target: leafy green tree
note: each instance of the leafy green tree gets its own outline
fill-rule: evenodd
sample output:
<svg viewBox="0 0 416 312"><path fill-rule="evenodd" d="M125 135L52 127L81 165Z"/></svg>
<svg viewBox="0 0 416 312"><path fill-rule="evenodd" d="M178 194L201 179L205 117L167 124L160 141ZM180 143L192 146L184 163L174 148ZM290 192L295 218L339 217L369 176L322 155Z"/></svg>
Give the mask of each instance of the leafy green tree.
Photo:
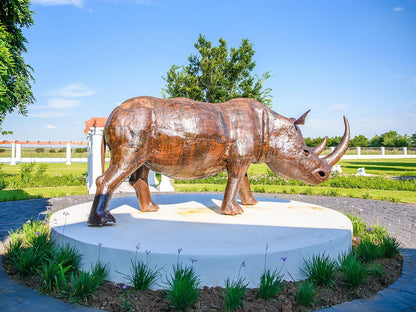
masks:
<svg viewBox="0 0 416 312"><path fill-rule="evenodd" d="M367 138L363 135L359 135L350 140L349 145L351 147L368 147L370 142L368 138Z"/></svg>
<svg viewBox="0 0 416 312"><path fill-rule="evenodd" d="M376 135L370 140L369 146L372 147L380 147L382 142L382 138L380 136Z"/></svg>
<svg viewBox="0 0 416 312"><path fill-rule="evenodd" d="M416 147L416 133L414 133L414 135L413 133L409 139L410 143L409 146L414 147Z"/></svg>
<svg viewBox="0 0 416 312"><path fill-rule="evenodd" d="M246 39L243 39L239 47L228 50L225 39L219 38L219 45L216 47L202 35L200 35L197 41L194 45L198 52L198 55L192 55L188 57L188 65L184 66L172 65L167 73L166 77L162 77L166 82L165 88L162 89L162 93L165 98L180 97L186 97L198 101L216 103L224 102L230 99L238 97L246 97L255 99L270 107L271 105L271 88L264 89L263 85L266 79L270 78L270 72L263 73L260 78L252 73L256 64L253 60L254 53L253 44Z"/></svg>
<svg viewBox="0 0 416 312"><path fill-rule="evenodd" d="M22 27L29 27L33 25L32 12L29 8L30 4L30 0L1 0L0 3L0 130L6 114L11 113L17 109L20 114L27 115L27 105L34 103L34 97L31 90L31 84L34 79L32 75L33 69L25 63L22 54L27 52L25 45L28 42L22 33Z"/></svg>
<svg viewBox="0 0 416 312"><path fill-rule="evenodd" d="M331 137L327 139L327 146L329 146L333 147L338 146L342 139L342 137L340 136L334 136L336 137Z"/></svg>

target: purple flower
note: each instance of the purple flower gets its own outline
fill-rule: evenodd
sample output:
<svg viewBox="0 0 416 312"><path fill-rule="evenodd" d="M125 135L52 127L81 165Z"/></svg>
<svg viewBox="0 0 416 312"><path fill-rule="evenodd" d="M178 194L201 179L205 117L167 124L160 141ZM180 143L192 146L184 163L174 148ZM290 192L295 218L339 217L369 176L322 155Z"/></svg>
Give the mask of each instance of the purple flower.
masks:
<svg viewBox="0 0 416 312"><path fill-rule="evenodd" d="M35 234L38 236L42 235L41 234L38 230Z"/></svg>
<svg viewBox="0 0 416 312"><path fill-rule="evenodd" d="M136 250L139 250L140 248L140 243L137 243L136 248Z"/></svg>
<svg viewBox="0 0 416 312"><path fill-rule="evenodd" d="M270 244L266 243L266 250L268 250L270 246L268 245Z"/></svg>
<svg viewBox="0 0 416 312"><path fill-rule="evenodd" d="M284 263L287 259L287 257L281 257L281 259Z"/></svg>
<svg viewBox="0 0 416 312"><path fill-rule="evenodd" d="M65 211L64 210L63 215L68 216L69 214L69 212Z"/></svg>
<svg viewBox="0 0 416 312"><path fill-rule="evenodd" d="M372 232L374 230L370 227L368 227L367 230L368 232Z"/></svg>
<svg viewBox="0 0 416 312"><path fill-rule="evenodd" d="M192 263L192 264L198 261L197 260L196 258L189 258L189 259Z"/></svg>
<svg viewBox="0 0 416 312"><path fill-rule="evenodd" d="M148 255L152 252L150 250L145 250L146 255Z"/></svg>
<svg viewBox="0 0 416 312"><path fill-rule="evenodd" d="M360 210L358 211L363 212L363 209L361 208L358 209Z"/></svg>
<svg viewBox="0 0 416 312"><path fill-rule="evenodd" d="M245 260L244 260L241 265L242 267L246 267L246 263Z"/></svg>
<svg viewBox="0 0 416 312"><path fill-rule="evenodd" d="M122 288L123 290L127 288L128 287L124 284L123 283Z"/></svg>
<svg viewBox="0 0 416 312"><path fill-rule="evenodd" d="M100 243L99 241L98 246L101 247L102 245L101 241Z"/></svg>
<svg viewBox="0 0 416 312"><path fill-rule="evenodd" d="M178 250L178 256L182 251L184 249L180 248Z"/></svg>
<svg viewBox="0 0 416 312"><path fill-rule="evenodd" d="M31 223L31 220L27 220L26 223L29 224Z"/></svg>

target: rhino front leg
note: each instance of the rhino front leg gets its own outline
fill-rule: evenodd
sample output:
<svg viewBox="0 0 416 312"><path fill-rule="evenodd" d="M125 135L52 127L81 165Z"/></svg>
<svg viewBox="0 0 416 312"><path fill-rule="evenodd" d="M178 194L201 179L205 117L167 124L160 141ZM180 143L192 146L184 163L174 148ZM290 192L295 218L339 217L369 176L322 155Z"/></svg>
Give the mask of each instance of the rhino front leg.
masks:
<svg viewBox="0 0 416 312"><path fill-rule="evenodd" d="M112 163L105 173L96 180L97 189L88 219L88 223L94 226L99 226L104 225L109 222L116 222L115 218L108 210L108 205L114 191L130 174L140 166L143 162L136 161L132 160L135 155L129 155L132 157L127 157L116 163Z"/></svg>
<svg viewBox="0 0 416 312"><path fill-rule="evenodd" d="M129 182L134 188L139 202L140 210L144 212L148 212L159 211L159 206L152 201L148 183L149 168L145 167L146 166L142 166L134 172L130 177Z"/></svg>
<svg viewBox="0 0 416 312"><path fill-rule="evenodd" d="M253 196L250 187L249 179L247 173L245 173L245 174L241 181L239 193L241 201L243 205L254 205L258 202L257 201Z"/></svg>
<svg viewBox="0 0 416 312"><path fill-rule="evenodd" d="M229 215L235 215L244 212L242 208L236 203L238 193L240 188L241 182L250 164L249 162L233 162L227 164L228 179L224 196L222 203L221 209L221 213Z"/></svg>

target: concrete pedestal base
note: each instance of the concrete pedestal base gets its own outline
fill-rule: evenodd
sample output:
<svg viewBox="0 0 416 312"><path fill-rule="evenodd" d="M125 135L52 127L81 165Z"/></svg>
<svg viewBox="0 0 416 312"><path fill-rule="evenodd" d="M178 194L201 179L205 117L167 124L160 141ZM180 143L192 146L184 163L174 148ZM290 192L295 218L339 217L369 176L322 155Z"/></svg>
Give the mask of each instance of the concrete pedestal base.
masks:
<svg viewBox="0 0 416 312"><path fill-rule="evenodd" d="M259 202L254 206L243 206L246 213L235 216L228 216L219 214L222 195L202 194L174 194L170 195L152 195L153 201L160 206L159 212L140 212L136 197L114 198L109 207L118 223L102 227L89 227L86 222L92 203L86 203L70 207L53 214L50 220L53 237L58 244L72 244L83 254L83 269L87 270L98 260L110 268L109 280L116 282L127 282L120 273L129 274L131 260L147 258L151 266L162 267L159 288L165 288L164 281L171 276L172 266L179 261L185 265L193 265L200 278L203 286L223 286L226 278L236 279L242 262L246 264L240 271L240 276L245 277L250 287L257 287L266 262L267 268L281 270L286 280L303 278L301 271L305 258L324 253L335 259L342 253L350 251L352 238L352 223L342 214L330 209L306 203L270 198L256 198ZM269 246L265 260L266 245ZM192 264L190 258L198 260ZM151 252L146 257L146 250ZM178 256L178 249L182 250Z"/></svg>

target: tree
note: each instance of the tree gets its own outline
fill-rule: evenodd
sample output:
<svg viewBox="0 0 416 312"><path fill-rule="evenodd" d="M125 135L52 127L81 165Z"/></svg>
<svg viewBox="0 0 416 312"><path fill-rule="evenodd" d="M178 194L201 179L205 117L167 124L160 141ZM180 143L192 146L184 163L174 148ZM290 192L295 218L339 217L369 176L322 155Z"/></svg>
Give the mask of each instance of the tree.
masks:
<svg viewBox="0 0 416 312"><path fill-rule="evenodd" d="M412 147L416 147L416 133L415 133L411 135L410 140L409 138L410 144L408 144Z"/></svg>
<svg viewBox="0 0 416 312"><path fill-rule="evenodd" d="M270 72L263 73L261 77L251 74L256 64L253 60L254 51L253 46L247 39L243 39L239 48L232 48L228 51L226 41L221 38L219 40L219 46L215 47L204 36L200 34L198 39L194 46L198 51L199 55L192 55L188 57L188 65L184 66L172 65L168 72L166 77L161 77L166 81L166 85L162 92L164 98L181 97L186 97L198 101L216 103L224 102L230 99L238 97L246 97L255 99L270 107L271 105L271 88L263 89L263 85L266 79L270 78Z"/></svg>
<svg viewBox="0 0 416 312"><path fill-rule="evenodd" d="M369 146L372 147L379 147L381 146L382 138L380 136L376 135L370 140Z"/></svg>
<svg viewBox="0 0 416 312"><path fill-rule="evenodd" d="M27 41L23 35L21 28L33 26L32 11L29 10L30 0L1 0L0 5L0 130L6 114L11 113L17 109L20 114L27 115L27 106L34 103L34 97L31 90L31 84L34 80L32 75L33 69L23 61L22 53L27 52L25 45Z"/></svg>
<svg viewBox="0 0 416 312"><path fill-rule="evenodd" d="M359 135L350 140L349 145L351 147L368 147L370 142L368 138L363 135Z"/></svg>

